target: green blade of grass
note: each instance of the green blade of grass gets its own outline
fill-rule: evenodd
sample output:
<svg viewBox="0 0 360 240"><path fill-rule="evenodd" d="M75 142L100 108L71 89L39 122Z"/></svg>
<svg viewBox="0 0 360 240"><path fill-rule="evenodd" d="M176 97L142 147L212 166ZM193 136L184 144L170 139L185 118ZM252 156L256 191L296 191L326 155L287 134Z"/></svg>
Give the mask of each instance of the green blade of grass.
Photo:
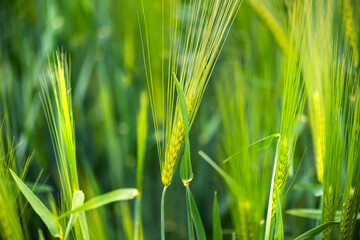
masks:
<svg viewBox="0 0 360 240"><path fill-rule="evenodd" d="M205 240L206 238L205 232L201 219L196 203L194 199L190 190L189 186L186 186L186 191L188 192L190 200L190 205L191 217L195 227L197 239L200 240Z"/></svg>
<svg viewBox="0 0 360 240"><path fill-rule="evenodd" d="M220 167L207 155L202 151L199 151L198 154L207 162L221 175L231 190L236 193L237 186L234 180Z"/></svg>
<svg viewBox="0 0 360 240"><path fill-rule="evenodd" d="M136 179L136 184L137 188L140 193L142 192L142 185L143 177L144 165L146 149L147 137L147 106L148 106L146 93L142 91L140 99L140 110L138 115L137 132L137 163L136 174L137 172Z"/></svg>
<svg viewBox="0 0 360 240"><path fill-rule="evenodd" d="M323 188L321 184L315 184L306 183L302 184L298 184L294 185L294 189L301 189L310 191L315 197L320 197L323 193Z"/></svg>
<svg viewBox="0 0 360 240"><path fill-rule="evenodd" d="M138 115L137 130L137 155L136 178L136 185L139 192L140 193L136 200L135 204L134 217L134 236L135 240L139 240L143 239L142 222L142 207L141 205L142 199L141 195L143 182L144 168L146 148L147 140L147 106L148 104L147 99L146 92L142 92L140 99L140 110Z"/></svg>
<svg viewBox="0 0 360 240"><path fill-rule="evenodd" d="M287 210L286 213L293 216L302 217L311 219L320 220L322 219L322 213L321 209L289 209L291 210ZM341 212L340 211L336 211L335 218L335 220L340 220L341 216ZM357 216L357 220L360 220L360 212Z"/></svg>
<svg viewBox="0 0 360 240"><path fill-rule="evenodd" d="M187 212L187 216L188 230L189 240L195 240L195 235L194 231L192 218L191 215L191 202L189 193L186 189L186 198Z"/></svg>
<svg viewBox="0 0 360 240"><path fill-rule="evenodd" d="M60 238L62 238L62 231L61 226L57 224L57 220L56 218L50 211L40 200L22 181L11 169L9 169L11 174L20 190L34 210L42 220L47 227L53 237Z"/></svg>
<svg viewBox="0 0 360 240"><path fill-rule="evenodd" d="M41 229L38 229L39 240L45 240L43 233Z"/></svg>
<svg viewBox="0 0 360 240"><path fill-rule="evenodd" d="M222 240L222 235L221 220L218 205L217 196L217 192L215 192L214 195L213 213L213 239L216 240Z"/></svg>
<svg viewBox="0 0 360 240"><path fill-rule="evenodd" d="M96 197L84 203L83 205L65 213L58 217L60 219L70 215L71 214L82 211L87 211L95 209L108 204L111 203L119 201L130 200L134 198L139 194L136 188L129 188L127 189L120 189L109 192Z"/></svg>
<svg viewBox="0 0 360 240"><path fill-rule="evenodd" d="M86 217L86 216L85 212L80 212L79 215L79 221L82 233L82 235L84 239L85 240L89 240L90 238L90 236L87 222Z"/></svg>
<svg viewBox="0 0 360 240"><path fill-rule="evenodd" d="M296 240L305 240L312 239L317 235L324 231L327 227L341 223L338 221L334 221L336 222L328 222L318 226L304 233L295 239Z"/></svg>
<svg viewBox="0 0 360 240"><path fill-rule="evenodd" d="M85 197L84 198L84 193L81 191L75 191L74 196L73 194L72 210L73 210L83 205ZM69 236L69 234L77 219L79 214L77 212L72 214L71 214L66 228L65 235L64 239L66 240Z"/></svg>
<svg viewBox="0 0 360 240"><path fill-rule="evenodd" d="M271 144L274 139L279 137L281 135L278 133L276 133L269 136L259 140L247 146L247 147L236 153L227 158L228 159L223 160L223 163L225 163L239 156L241 156L242 153L246 151L251 152L259 151L265 149L269 148Z"/></svg>

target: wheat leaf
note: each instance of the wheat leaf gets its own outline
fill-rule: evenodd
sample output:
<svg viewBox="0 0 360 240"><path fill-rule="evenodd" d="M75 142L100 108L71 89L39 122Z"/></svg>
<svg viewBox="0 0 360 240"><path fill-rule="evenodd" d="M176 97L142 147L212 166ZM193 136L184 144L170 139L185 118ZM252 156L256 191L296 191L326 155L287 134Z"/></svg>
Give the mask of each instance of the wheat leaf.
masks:
<svg viewBox="0 0 360 240"><path fill-rule="evenodd" d="M205 232L201 219L196 203L188 186L186 186L186 191L188 191L188 193L190 200L190 205L191 217L195 227L197 239L200 240L205 240L206 238Z"/></svg>
<svg viewBox="0 0 360 240"><path fill-rule="evenodd" d="M213 213L213 239L216 240L222 240L222 234L221 221L218 204L217 197L217 192L215 192L214 195Z"/></svg>
<svg viewBox="0 0 360 240"><path fill-rule="evenodd" d="M126 200L130 200L134 198L139 194L137 189L133 188L129 188L127 189L120 189L109 192L96 197L86 202L82 205L78 207L59 216L59 219L63 218L73 213L79 212L82 211L87 211L95 209L113 202L121 201Z"/></svg>
<svg viewBox="0 0 360 240"><path fill-rule="evenodd" d="M50 211L41 201L22 181L11 169L9 169L11 174L20 190L34 210L42 220L47 227L53 237L62 238L62 231L61 227L57 224L57 220L56 218Z"/></svg>
<svg viewBox="0 0 360 240"><path fill-rule="evenodd" d="M332 225L339 224L339 221L335 221L337 222L328 222L318 226L304 233L295 239L296 240L303 240L312 239L317 235L319 234L323 231L328 227Z"/></svg>

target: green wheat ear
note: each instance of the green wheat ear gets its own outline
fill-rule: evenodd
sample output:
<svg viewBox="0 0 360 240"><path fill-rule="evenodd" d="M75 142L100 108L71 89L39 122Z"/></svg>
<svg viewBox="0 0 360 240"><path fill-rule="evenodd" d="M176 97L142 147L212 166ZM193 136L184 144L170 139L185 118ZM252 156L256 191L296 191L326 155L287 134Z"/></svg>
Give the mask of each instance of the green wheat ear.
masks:
<svg viewBox="0 0 360 240"><path fill-rule="evenodd" d="M48 78L44 77L41 82L41 99L49 129L54 150L62 190L61 203L60 203L62 211L68 211L72 208L73 195L75 191L79 190L79 186L77 170L76 155L75 130L72 107L71 89L70 82L70 69L68 63L69 59L65 53L57 51L53 56L53 65L49 63L50 72L48 74ZM82 233L79 224L75 224L75 236L82 239ZM62 218L62 224L65 225L66 220Z"/></svg>
<svg viewBox="0 0 360 240"><path fill-rule="evenodd" d="M184 125L181 114L180 105L175 89L175 76L177 76L184 93L189 117L189 127L191 127L212 72L235 16L241 4L242 0L222 0L188 1L172 0L165 10L164 4L162 11L162 37L162 56L160 73L152 71L152 67L150 63L150 50L152 43L148 41L148 36L144 6L143 8L143 24L145 38L141 37L148 89L154 123L162 181L165 187L170 185L177 165L182 156L184 144ZM169 31L165 31L164 25L169 26ZM153 74L162 78L153 78Z"/></svg>
<svg viewBox="0 0 360 240"><path fill-rule="evenodd" d="M354 22L353 15L353 7L351 4L350 0L342 0L342 18L344 23L345 29L345 34L346 36L349 40L353 53L353 58L354 66L357 67L359 66L359 56L358 35L356 31L356 26Z"/></svg>
<svg viewBox="0 0 360 240"><path fill-rule="evenodd" d="M271 218L276 214L276 188L280 196L283 192L289 172L289 169L292 164L300 124L304 108L306 98L306 94L304 90L304 83L301 79L301 73L303 65L305 50L304 51L305 45L304 40L307 36L308 30L309 18L311 10L311 1L305 1L301 6L300 1L295 4L293 9L290 13L290 23L291 23L289 31L290 39L289 52L285 57L286 61L285 70L283 81L284 84L281 117L280 136L275 159L276 163L276 167L274 179L274 185L271 202Z"/></svg>
<svg viewBox="0 0 360 240"><path fill-rule="evenodd" d="M50 64L49 78L47 79L44 77L41 82L41 98L46 118L48 124L55 153L62 188L66 201L66 206L70 208L72 203L72 195L74 191L79 189L76 161L76 152L74 126L72 107L70 80L70 74L67 57L65 53L57 51L53 56L54 65Z"/></svg>

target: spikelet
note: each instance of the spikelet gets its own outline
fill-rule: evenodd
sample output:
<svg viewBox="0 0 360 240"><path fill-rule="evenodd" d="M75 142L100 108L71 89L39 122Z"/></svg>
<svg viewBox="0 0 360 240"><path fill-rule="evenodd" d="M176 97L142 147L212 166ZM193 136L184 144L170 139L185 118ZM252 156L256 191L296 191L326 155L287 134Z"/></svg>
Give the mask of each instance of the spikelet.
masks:
<svg viewBox="0 0 360 240"><path fill-rule="evenodd" d="M340 231L341 239L351 239L352 237L353 229L354 223L353 225L354 220L354 216L356 212L355 210L354 197L355 189L351 186L348 197L345 203L343 204L342 209L341 220L340 227Z"/></svg>
<svg viewBox="0 0 360 240"><path fill-rule="evenodd" d="M163 162L162 171L161 178L162 176L162 181L165 187L170 186L175 169L176 165L180 159L181 155L184 145L184 139L185 135L184 130L184 123L182 117L180 116L177 121L172 132L170 143L168 147L165 152L165 161ZM194 106L194 97L192 94L186 102L189 117L192 114Z"/></svg>
<svg viewBox="0 0 360 240"><path fill-rule="evenodd" d="M280 196L285 186L286 181L288 174L289 166L288 161L289 159L290 145L289 141L287 137L280 137L279 144L279 146L277 154L277 160L275 177L274 184L274 189L277 189ZM275 215L276 211L276 191L273 191L272 200L272 217Z"/></svg>
<svg viewBox="0 0 360 240"><path fill-rule="evenodd" d="M240 239L255 239L255 236L253 226L254 224L252 216L252 212L251 202L249 201L240 201L239 204L240 224L240 229L239 236L240 234Z"/></svg>
<svg viewBox="0 0 360 240"><path fill-rule="evenodd" d="M325 115L323 105L318 91L316 91L313 96L314 107L315 111L315 124L316 134L315 139L316 157L316 163L317 177L319 182L323 184L323 177L324 165L323 160L324 162L325 148Z"/></svg>
<svg viewBox="0 0 360 240"><path fill-rule="evenodd" d="M345 27L345 33L350 42L351 47L353 51L353 56L354 66L357 67L359 66L359 59L358 40L354 22L353 20L353 16L352 7L349 1L350 0L343 0L342 3L342 14L343 20Z"/></svg>

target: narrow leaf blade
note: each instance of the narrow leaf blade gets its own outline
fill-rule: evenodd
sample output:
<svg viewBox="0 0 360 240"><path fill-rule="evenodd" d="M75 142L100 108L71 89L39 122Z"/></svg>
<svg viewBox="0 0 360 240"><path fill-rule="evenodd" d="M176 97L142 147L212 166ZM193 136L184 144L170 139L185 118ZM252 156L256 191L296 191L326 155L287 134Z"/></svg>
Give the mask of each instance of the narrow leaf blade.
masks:
<svg viewBox="0 0 360 240"><path fill-rule="evenodd" d="M84 202L84 193L81 191L75 191L74 196L73 194L72 210L77 208L81 206ZM65 235L64 239L66 240L68 238L69 234L75 223L77 219L78 215L78 213L75 213L71 214L66 228Z"/></svg>
<svg viewBox="0 0 360 240"><path fill-rule="evenodd" d="M228 159L223 160L223 163L225 163L241 155L244 151L253 152L259 151L265 149L269 147L274 139L279 137L280 136L279 133L276 133L271 135L257 141L249 145L243 149L227 158Z"/></svg>
<svg viewBox="0 0 360 240"><path fill-rule="evenodd" d="M200 240L206 240L206 237L205 232L201 219L196 203L193 197L189 187L187 186L186 188L189 194L190 200L190 207L192 219L195 227L197 239Z"/></svg>
<svg viewBox="0 0 360 240"><path fill-rule="evenodd" d="M56 218L50 211L30 189L22 181L11 169L9 169L11 174L20 190L34 210L39 216L47 227L53 237L57 237L61 238L62 236L62 232L61 227L57 224L57 220Z"/></svg>
<svg viewBox="0 0 360 240"><path fill-rule="evenodd" d="M328 222L318 226L304 233L295 239L296 240L303 240L312 239L317 235L321 233L323 231L328 227L332 225L339 224L339 221L334 221L336 222Z"/></svg>
<svg viewBox="0 0 360 240"><path fill-rule="evenodd" d="M74 213L82 211L87 211L95 209L113 202L121 201L126 200L130 200L134 198L139 194L136 188L130 188L126 189L120 189L109 192L93 198L74 210L69 211L61 215L59 218L62 218Z"/></svg>
<svg viewBox="0 0 360 240"><path fill-rule="evenodd" d="M235 193L236 193L236 184L234 180L220 167L207 155L202 151L199 151L198 154L207 162L221 175L219 176L222 176L224 180L232 191Z"/></svg>
<svg viewBox="0 0 360 240"><path fill-rule="evenodd" d="M218 205L217 196L217 192L215 192L214 195L213 213L213 236L214 240L222 240L222 235L221 220Z"/></svg>

